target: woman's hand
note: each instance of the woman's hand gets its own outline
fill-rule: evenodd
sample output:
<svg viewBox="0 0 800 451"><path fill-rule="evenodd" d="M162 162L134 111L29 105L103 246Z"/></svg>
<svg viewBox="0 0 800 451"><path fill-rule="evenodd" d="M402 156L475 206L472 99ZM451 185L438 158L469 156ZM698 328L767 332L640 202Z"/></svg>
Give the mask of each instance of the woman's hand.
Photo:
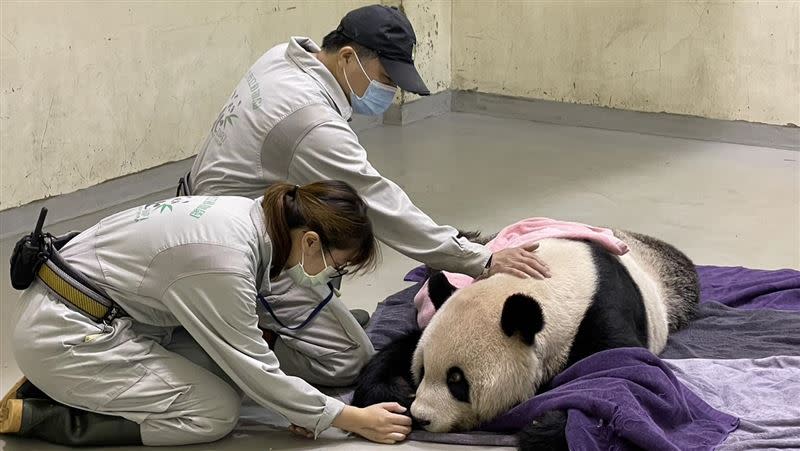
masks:
<svg viewBox="0 0 800 451"><path fill-rule="evenodd" d="M538 279L551 277L549 267L535 255L534 251L539 247L539 243L535 243L522 247L510 248L499 251L493 254L491 263L488 273L489 276L499 273L506 273L521 278L533 277Z"/></svg>
<svg viewBox="0 0 800 451"><path fill-rule="evenodd" d="M407 409L395 402L377 404L364 408L359 408L347 405L333 421L333 426L355 433L374 442L392 444L404 440L411 430L411 418L402 414Z"/></svg>
<svg viewBox="0 0 800 451"><path fill-rule="evenodd" d="M293 424L289 426L288 430L293 434L307 438L313 438L314 436L313 432L301 427Z"/></svg>

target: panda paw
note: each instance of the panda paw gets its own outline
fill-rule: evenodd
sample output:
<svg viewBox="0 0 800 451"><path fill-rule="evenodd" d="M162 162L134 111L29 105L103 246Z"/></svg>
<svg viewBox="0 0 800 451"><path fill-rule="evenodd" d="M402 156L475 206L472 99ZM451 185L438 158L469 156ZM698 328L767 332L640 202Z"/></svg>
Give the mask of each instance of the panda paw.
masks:
<svg viewBox="0 0 800 451"><path fill-rule="evenodd" d="M569 447L567 442L565 430L567 419L567 415L565 411L558 410L548 412L540 417L529 426L522 430L518 435L518 445L520 450L525 451L543 450L568 451Z"/></svg>

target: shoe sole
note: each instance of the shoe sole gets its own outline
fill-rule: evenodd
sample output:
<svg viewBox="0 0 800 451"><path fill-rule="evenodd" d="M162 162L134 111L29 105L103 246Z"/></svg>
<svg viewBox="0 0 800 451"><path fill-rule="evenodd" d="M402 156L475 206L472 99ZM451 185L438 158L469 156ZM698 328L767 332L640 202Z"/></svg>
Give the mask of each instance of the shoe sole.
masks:
<svg viewBox="0 0 800 451"><path fill-rule="evenodd" d="M19 433L22 423L23 399L17 399L17 392L22 385L28 380L23 377L12 387L0 401L0 434L10 434Z"/></svg>

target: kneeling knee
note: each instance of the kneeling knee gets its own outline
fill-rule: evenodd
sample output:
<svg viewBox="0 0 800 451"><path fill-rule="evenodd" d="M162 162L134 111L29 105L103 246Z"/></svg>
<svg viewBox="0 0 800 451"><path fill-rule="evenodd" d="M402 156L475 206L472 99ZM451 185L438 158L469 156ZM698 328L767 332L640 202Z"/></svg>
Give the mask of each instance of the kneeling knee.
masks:
<svg viewBox="0 0 800 451"><path fill-rule="evenodd" d="M219 440L229 435L234 429L238 422L238 411L236 415L226 418L205 418L202 420L203 426L203 430L201 434L205 439L204 442L210 442Z"/></svg>
<svg viewBox="0 0 800 451"><path fill-rule="evenodd" d="M191 419L199 442L211 442L224 438L232 432L238 422L241 405L241 398L232 387L225 387L225 390L221 390L215 398L204 411Z"/></svg>
<svg viewBox="0 0 800 451"><path fill-rule="evenodd" d="M142 443L149 446L164 446L187 445L207 443L219 440L230 434L238 422L241 399L232 388L220 386L217 396L194 399L190 405L184 405L175 408L165 417L154 415L146 419L142 424Z"/></svg>

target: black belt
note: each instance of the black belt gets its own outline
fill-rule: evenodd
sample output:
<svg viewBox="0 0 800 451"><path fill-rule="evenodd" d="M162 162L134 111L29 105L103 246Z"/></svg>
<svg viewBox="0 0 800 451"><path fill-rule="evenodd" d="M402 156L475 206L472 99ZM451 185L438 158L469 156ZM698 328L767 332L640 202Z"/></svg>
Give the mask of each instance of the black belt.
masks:
<svg viewBox="0 0 800 451"><path fill-rule="evenodd" d="M187 196L191 196L192 192L190 176L191 172L189 171L186 175L180 178L176 192L176 197Z"/></svg>
<svg viewBox="0 0 800 451"><path fill-rule="evenodd" d="M57 237L42 231L48 208L42 208L35 228L31 234L23 236L14 247L11 257L10 273L12 286L18 290L24 290L31 286L32 281L37 277L65 302L95 321L107 323L126 314L105 292L79 271L74 268L62 258L58 251L79 234L79 232L73 232Z"/></svg>
<svg viewBox="0 0 800 451"><path fill-rule="evenodd" d="M22 237L15 245L10 262L10 274L12 285L15 289L22 290L27 289L37 277L64 302L95 321L107 323L126 314L104 291L83 274L74 268L60 256L59 250L80 233L72 232L62 236L56 237L42 230L48 209L42 208L34 231L30 234Z"/></svg>

